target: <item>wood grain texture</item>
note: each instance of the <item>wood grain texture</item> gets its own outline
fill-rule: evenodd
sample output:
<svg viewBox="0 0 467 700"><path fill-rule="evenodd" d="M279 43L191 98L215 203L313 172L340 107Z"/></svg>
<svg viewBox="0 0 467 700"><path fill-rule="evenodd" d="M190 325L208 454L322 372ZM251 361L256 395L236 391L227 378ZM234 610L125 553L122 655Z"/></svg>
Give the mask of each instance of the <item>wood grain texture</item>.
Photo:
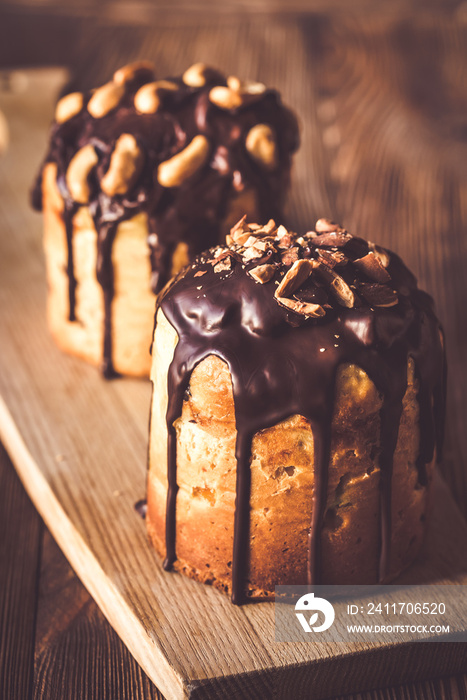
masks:
<svg viewBox="0 0 467 700"><path fill-rule="evenodd" d="M37 700L61 700L73 689L73 700L126 700L130 697L136 700L163 700L162 696L141 671L79 580L45 528L41 550L41 570L39 591L22 590L21 603L39 600L35 634L36 662L33 697ZM423 700L464 700L467 694L467 675L415 683L402 688L397 686L384 690L341 696L338 700ZM1 510L9 519L10 527L0 528L3 548L3 537L14 546L14 551L31 560L32 547L27 549L21 548L23 533L22 528L12 528L11 506L19 514L18 499L28 502L7 456L3 454L0 461L2 468L2 494L11 508ZM9 672L13 679L10 689L14 687L21 697L26 697L22 683L32 671L32 658L21 654ZM19 629L17 622L3 620L2 631ZM1 697L14 697L4 683ZM1 557L4 571L15 565ZM0 591L3 600L8 598L8 590L2 585ZM38 522L38 517L30 503L29 512ZM34 637L32 626L25 639L30 640ZM39 537L32 542L39 551ZM7 660L8 656L0 653L0 658ZM36 579L31 575L30 583Z"/></svg>
<svg viewBox="0 0 467 700"><path fill-rule="evenodd" d="M449 132L444 141L432 143L439 130L439 116L425 122L434 94L414 92L426 64L414 65L419 53L409 47L417 37L436 38L434 51L444 67L438 81L449 88L453 73L461 80L465 30L448 17L426 26L413 19L393 21L290 16L265 22L263 18L224 20L209 19L194 27L184 16L149 32L139 28L99 27L82 38L83 57L76 81L90 85L106 80L112 69L128 59L142 54L157 59L161 74L179 71L193 60L203 58L241 75L259 78L282 89L285 97L305 118L303 126L304 145L297 162L291 218L297 227L308 227L319 214L334 213L353 231L393 246L415 268L423 282L436 296L448 332L451 366L448 448L445 466L459 503L465 510L465 373L462 362L465 334L463 318L465 247L463 232L465 224L464 162L455 152L463 148L462 138L454 142ZM144 386L129 382L103 388L103 396L97 396L95 378L90 369L57 355L41 322L40 307L44 298L39 222L20 204L30 172L23 164L43 155L37 132L35 145L27 142L35 125L32 119L24 124L22 160L8 161L1 185L9 200L18 204L14 212L1 201L2 228L13 237L19 228L26 237L6 241L2 286L2 335L12 335L4 350L4 368L19 361L21 366L12 377L2 373L2 391L17 396L16 413L30 422L21 428L28 444L34 444L37 458L46 460L53 494L60 490L65 476L69 482L77 463L85 462L91 467L87 478L74 486L78 494L72 510L81 538L90 535L85 504L89 489L101 487L100 461L87 452L87 443L105 446L110 464L124 459L134 471L134 480L125 477L123 488L105 492L104 504L93 504L97 513L101 507L111 514L113 533L111 539L102 523L97 530L118 562L110 572L122 593L117 522L124 520L119 503L140 497L144 474L140 466L147 417L141 407L146 399ZM60 428L73 418L75 409L83 419L66 438L47 428L53 420ZM462 137L462 106L454 100L448 111ZM347 681L359 683L354 670L333 664L327 677L348 673ZM187 592L168 576L156 580L166 592L170 584L179 595ZM377 673L380 684L389 682L392 660L387 656L387 666ZM114 428L124 410L126 429L115 443ZM130 587L124 589L138 613L145 607ZM269 659L257 651L250 660L253 672ZM28 268L18 273L17 261L34 251ZM193 696L206 691L204 679L190 687ZM328 695L339 691L321 682L320 690ZM32 322L28 315L31 305L40 311ZM92 418L106 415L104 430ZM429 662L420 670L427 675L435 671ZM250 610L247 629L258 622ZM220 682L209 681L215 698ZM209 672L209 661L203 657L203 672ZM413 73L412 81L404 81L409 67ZM136 541L145 540L141 525ZM46 411L41 403L42 396L48 395ZM138 570L137 562L132 560L131 573ZM300 688L306 693L309 676ZM91 545L101 553L94 536ZM182 632L185 619L177 620ZM66 404L73 395L73 409ZM231 655L235 671L235 648ZM237 684L237 694L246 690ZM461 95L453 85L451 93Z"/></svg>
<svg viewBox="0 0 467 700"><path fill-rule="evenodd" d="M161 695L136 662L107 621L89 594L74 573L48 531L45 531L42 547L41 570L35 643L34 699L63 700L73 688L73 700L84 698L96 700L116 700L130 698L137 700L163 700Z"/></svg>
<svg viewBox="0 0 467 700"><path fill-rule="evenodd" d="M36 546L36 552L41 551L40 591L22 590L21 601L22 605L38 598L35 638L35 665L33 697L37 700L61 700L73 689L73 700L126 700L130 697L136 700L163 700L162 696L137 665L74 573L48 531L44 528L41 548L37 536L32 544ZM464 700L467 694L467 675L410 684L404 687L397 686L384 690L341 696L339 700L449 700ZM2 468L2 494L10 507L1 511L9 519L10 527L0 528L3 548L3 537L12 545L16 555L27 556L30 562L33 547L22 548L23 528L11 528L14 522L10 511L19 513L18 499L28 502L6 454L2 454L0 461ZM27 692L21 684L27 679L32 680L32 658L22 654L17 657L9 672L12 682L9 689L15 688L18 697L27 697ZM17 631L19 627L17 620L2 621L2 631ZM14 697L3 682L1 697ZM3 601L9 597L7 589L2 584L0 592ZM15 564L2 558L5 572ZM38 522L39 518L29 502L29 513ZM29 641L34 638L32 625L25 638ZM0 658L6 661L9 656L1 653ZM29 581L34 584L35 578L31 575ZM24 511L21 515L24 523Z"/></svg>
<svg viewBox="0 0 467 700"><path fill-rule="evenodd" d="M0 698L30 697L33 681L34 634L37 598L37 585L41 532L41 521L35 509L17 479L4 448L0 444Z"/></svg>
<svg viewBox="0 0 467 700"><path fill-rule="evenodd" d="M350 695L343 697L336 698L336 700L463 700L467 695L467 677L464 675L451 678L443 678L422 683L412 684L403 687L397 686L385 689Z"/></svg>
<svg viewBox="0 0 467 700"><path fill-rule="evenodd" d="M28 698L39 700L61 700L66 697L91 700L163 700L162 696L137 664L73 571L29 500L5 451L0 447L0 624L1 635L0 650L0 697L4 700Z"/></svg>
<svg viewBox="0 0 467 700"><path fill-rule="evenodd" d="M66 691L73 687L75 700L83 698L87 700L126 700L130 697L139 700L164 700L137 665L74 573L56 544L45 528L43 538L36 639L36 669L34 683L34 699L39 700L59 700L66 695ZM467 674L451 678L444 678L358 694L339 696L340 700L462 700L467 696ZM85 642L77 645L77 638Z"/></svg>

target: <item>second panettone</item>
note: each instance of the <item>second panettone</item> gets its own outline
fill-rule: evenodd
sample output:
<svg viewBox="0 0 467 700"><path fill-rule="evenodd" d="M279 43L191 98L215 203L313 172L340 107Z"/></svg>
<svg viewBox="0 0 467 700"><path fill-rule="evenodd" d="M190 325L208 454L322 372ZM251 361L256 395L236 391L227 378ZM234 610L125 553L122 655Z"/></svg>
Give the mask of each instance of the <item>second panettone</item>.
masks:
<svg viewBox="0 0 467 700"><path fill-rule="evenodd" d="M416 280L397 256L353 236L328 220L319 220L315 230L300 237L273 223L262 227L241 222L232 230L228 245L209 250L179 274L159 299L153 347L152 380L154 384L150 433L147 522L150 536L169 569L173 566L196 579L230 592L235 603L254 596L271 597L275 585L316 583L339 584L369 584L389 581L416 558L426 526L433 461L441 443L443 421L444 355L441 330L429 296L417 288Z"/></svg>
<svg viewBox="0 0 467 700"><path fill-rule="evenodd" d="M44 211L44 242L49 290L48 301L49 326L60 347L102 367L105 377L118 373L140 376L149 375L154 298L166 281L198 252L220 241L242 213L262 217L280 214L288 187L292 155L299 143L295 116L282 104L278 93L257 82L242 83L237 77L224 78L219 72L197 63L180 77L156 81L153 68L144 61L118 70L110 82L90 92L68 94L58 103L48 151L34 195L34 205Z"/></svg>

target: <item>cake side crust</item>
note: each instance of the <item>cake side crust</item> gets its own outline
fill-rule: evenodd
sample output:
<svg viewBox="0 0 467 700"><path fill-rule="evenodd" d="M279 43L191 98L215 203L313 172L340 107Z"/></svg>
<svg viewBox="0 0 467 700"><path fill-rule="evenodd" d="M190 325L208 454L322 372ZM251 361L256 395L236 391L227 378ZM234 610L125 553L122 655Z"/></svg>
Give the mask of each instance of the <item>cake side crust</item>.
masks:
<svg viewBox="0 0 467 700"><path fill-rule="evenodd" d="M49 292L47 306L49 327L55 340L61 349L68 353L74 354L98 367L102 361L104 326L104 308L103 291L96 278L97 248L97 234L88 207L80 207L73 218L72 240L76 288L75 321L69 321L69 308L66 231L63 216L63 202L56 184L56 168L54 164L46 164L43 177L44 241ZM114 296L112 302L112 329L113 363L117 372L137 377L149 375L151 359L150 348L155 302L156 297L150 289L151 270L147 241L148 234L147 217L143 212L119 224L112 251L112 259L114 271ZM177 263L178 268L186 262L186 256L181 256Z"/></svg>
<svg viewBox="0 0 467 700"><path fill-rule="evenodd" d="M181 415L175 422L177 433L177 517L176 542L177 560L174 566L196 579L230 592L236 476L235 446L236 430L230 374L224 361L210 355L194 369ZM377 579L380 541L379 450L379 414L381 399L365 372L354 365L344 365L339 369L332 429L332 449L325 520L322 534L323 580L329 583L375 583ZM309 421L297 415L256 434L253 440L251 470L249 595L272 596L275 584L306 584L306 564L313 495L313 435ZM393 540L390 579L415 558L423 537L427 490L417 486L418 408L412 360L408 368L408 384L394 462L393 493ZM148 484L148 530L156 549L165 555L165 501L167 493L167 469L165 404L157 399L161 387L167 384L167 371L177 339L176 333L159 309L154 345L160 361L153 364L153 380L159 388L153 395Z"/></svg>

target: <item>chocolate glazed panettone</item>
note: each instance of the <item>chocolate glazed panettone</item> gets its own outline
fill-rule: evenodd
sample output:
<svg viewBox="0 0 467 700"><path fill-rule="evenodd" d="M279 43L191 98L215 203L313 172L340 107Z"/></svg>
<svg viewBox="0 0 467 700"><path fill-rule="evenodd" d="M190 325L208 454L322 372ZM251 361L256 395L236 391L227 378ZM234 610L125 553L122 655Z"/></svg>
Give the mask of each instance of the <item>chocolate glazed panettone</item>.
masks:
<svg viewBox="0 0 467 700"><path fill-rule="evenodd" d="M233 228L227 244L205 252L181 272L159 297L153 346L152 380L154 384L150 433L147 524L151 540L165 560L164 565L230 592L236 604L251 596L271 597L275 585L316 583L339 584L370 584L390 581L416 558L424 535L434 459L440 452L443 427L445 368L442 333L429 296L418 289L415 278L396 255L354 236L327 220L317 221L316 230L299 237L271 221L263 227L242 221Z"/></svg>
<svg viewBox="0 0 467 700"><path fill-rule="evenodd" d="M102 367L105 377L117 373L148 376L155 296L168 280L198 252L219 242L242 213L263 217L280 215L288 187L292 155L299 143L296 119L282 104L277 92L255 82L243 83L234 76L225 79L219 72L198 63L178 78L156 80L153 66L144 62L126 66L115 73L112 81L91 92L66 94L58 103L48 151L32 200L36 208L44 210L49 324L56 341L64 349Z"/></svg>

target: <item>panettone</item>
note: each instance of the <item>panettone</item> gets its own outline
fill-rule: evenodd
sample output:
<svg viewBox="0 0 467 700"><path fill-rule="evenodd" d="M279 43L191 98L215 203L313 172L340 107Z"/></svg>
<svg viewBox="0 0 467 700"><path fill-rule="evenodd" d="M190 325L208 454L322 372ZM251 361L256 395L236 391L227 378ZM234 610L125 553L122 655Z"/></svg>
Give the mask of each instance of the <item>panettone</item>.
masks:
<svg viewBox="0 0 467 700"><path fill-rule="evenodd" d="M417 557L426 526L432 468L442 442L445 372L443 337L430 296L418 289L415 278L397 255L353 235L322 218L313 230L300 237L271 221L264 227L239 221L224 244L200 255L169 284L158 299L151 376L154 385L150 429L147 524L151 541L165 560L164 565L229 592L237 604L249 597L271 597L278 584L372 584L391 580Z"/></svg>
<svg viewBox="0 0 467 700"><path fill-rule="evenodd" d="M144 61L119 69L109 83L89 92L68 94L58 102L48 152L32 197L35 207L44 210L49 324L56 341L64 349L102 367L105 377L120 373L139 376L149 375L154 297L169 279L198 252L218 242L243 212L259 217L280 216L289 182L292 155L299 143L296 118L281 102L278 92L256 82L243 83L233 75L227 79L215 70L196 63L180 77L156 81L153 67Z"/></svg>

